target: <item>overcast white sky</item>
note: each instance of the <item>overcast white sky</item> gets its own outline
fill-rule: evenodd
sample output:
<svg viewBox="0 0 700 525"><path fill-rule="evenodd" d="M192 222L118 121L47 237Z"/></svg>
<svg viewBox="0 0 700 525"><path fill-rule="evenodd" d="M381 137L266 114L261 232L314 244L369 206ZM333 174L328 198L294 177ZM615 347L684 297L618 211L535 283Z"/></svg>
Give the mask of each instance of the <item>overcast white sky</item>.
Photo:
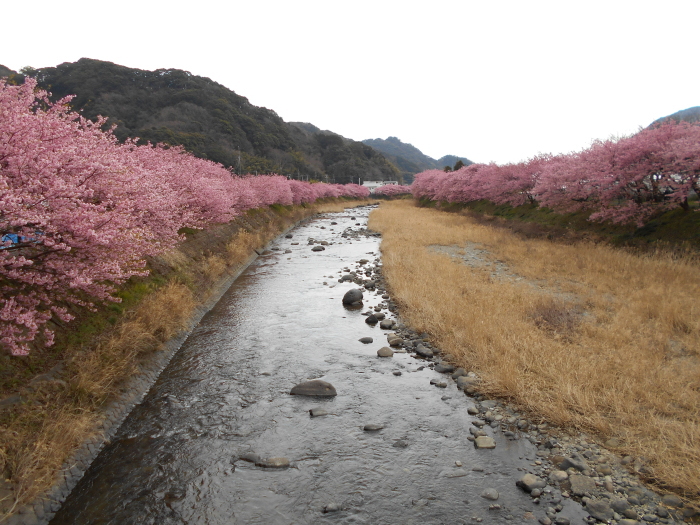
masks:
<svg viewBox="0 0 700 525"><path fill-rule="evenodd" d="M66 4L41 0L4 4L0 63L12 68L52 66L86 56L140 69L177 68L214 79L257 105L274 109L284 120L309 122L357 140L396 136L435 158L448 154L465 156L476 162L517 162L541 152L557 153L583 149L594 139L631 133L659 117L700 104L700 39L696 33L700 12L699 0L477 1L426 1L416 4L398 0L308 1L139 1L103 2L76 0Z"/></svg>

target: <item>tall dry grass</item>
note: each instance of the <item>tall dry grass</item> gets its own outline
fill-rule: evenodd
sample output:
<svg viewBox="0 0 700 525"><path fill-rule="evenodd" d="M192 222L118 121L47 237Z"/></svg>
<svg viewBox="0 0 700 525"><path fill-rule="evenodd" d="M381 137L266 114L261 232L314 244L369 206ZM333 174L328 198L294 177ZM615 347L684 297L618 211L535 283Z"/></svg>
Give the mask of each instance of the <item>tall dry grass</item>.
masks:
<svg viewBox="0 0 700 525"><path fill-rule="evenodd" d="M595 433L600 439L619 438L620 452L646 458L653 482L680 492L697 502L700 495L700 312L696 302L700 292L700 265L693 257L679 258L663 253L642 256L606 246L584 243L565 245L543 240L524 240L507 231L479 224L465 216L416 207L405 201L387 202L370 215L370 228L383 232L382 250L385 274L404 319L419 331L426 331L460 365L481 375L483 393L508 399L534 416L568 429ZM498 272L495 265L468 266L460 259L429 249L432 244L464 247L471 242L488 252L484 257L507 264L508 272Z"/></svg>

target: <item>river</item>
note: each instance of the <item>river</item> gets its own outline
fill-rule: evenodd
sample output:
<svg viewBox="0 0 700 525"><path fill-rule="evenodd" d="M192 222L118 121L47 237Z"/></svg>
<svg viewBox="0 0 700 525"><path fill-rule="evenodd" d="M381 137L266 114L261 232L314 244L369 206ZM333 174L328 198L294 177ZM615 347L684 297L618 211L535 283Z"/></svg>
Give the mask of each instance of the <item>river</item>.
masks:
<svg viewBox="0 0 700 525"><path fill-rule="evenodd" d="M365 323L364 310L384 302L379 293L365 291L363 308L346 308L340 301L346 291L358 285L337 281L344 268L357 269L362 258L379 265L379 237L363 234L371 206L316 217L291 230L292 238L277 238L268 254L259 257L200 322L140 405L134 409L113 440L95 460L51 524L284 524L351 523L361 524L522 523L544 516L544 505L559 503L556 489L538 504L514 483L534 463L536 448L526 439L508 439L486 427L498 444L494 450L477 450L467 437L474 418L466 412L472 401L446 376L436 372L410 353L396 353L390 358L377 358L377 350L386 345L386 330ZM336 387L337 397L317 398L289 395L294 384L320 378ZM264 468L240 458L246 454L289 459L290 468ZM585 514L578 505L564 498L562 514L579 524ZM309 238L328 242L324 251L312 252ZM499 492L498 500L481 497L487 487ZM312 418L308 410L319 406L329 414ZM431 379L447 380L447 389L431 385ZM370 432L363 430L368 423L383 426L382 430ZM373 337L372 344L359 343L358 338Z"/></svg>

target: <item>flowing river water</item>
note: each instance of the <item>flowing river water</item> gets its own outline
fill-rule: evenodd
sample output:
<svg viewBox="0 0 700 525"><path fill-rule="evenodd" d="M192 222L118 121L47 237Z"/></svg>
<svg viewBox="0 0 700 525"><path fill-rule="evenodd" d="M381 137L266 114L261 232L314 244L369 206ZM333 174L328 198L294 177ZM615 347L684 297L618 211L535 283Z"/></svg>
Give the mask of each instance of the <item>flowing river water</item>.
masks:
<svg viewBox="0 0 700 525"><path fill-rule="evenodd" d="M508 440L486 427L498 444L494 450L476 449L467 437L474 418L466 412L471 400L448 378L407 352L388 358L377 357L377 350L386 345L386 330L366 324L362 311L383 301L378 293L365 291L363 309L343 307L342 295L357 284L337 281L343 268L358 268L357 261L366 258L378 265L379 238L369 235L340 235L365 228L370 206L315 217L292 230L293 238L279 237L270 253L257 259L201 321L142 402L132 412L110 445L106 446L54 518L51 524L298 524L335 523L380 524L535 523L548 504L561 504L571 523L583 523L584 511L555 491L543 495L540 505L514 484L536 459L536 448L526 439ZM317 398L290 395L291 387L309 379L323 379L336 387L337 397ZM239 458L251 452L263 458L288 458L290 468L264 468ZM307 238L329 242L324 251L313 252ZM329 415L310 418L310 408L323 407ZM481 497L488 487L500 493L497 500ZM366 424L382 425L384 429L372 432L363 430ZM449 383L446 389L431 385L431 378ZM367 335L375 340L369 345L357 341Z"/></svg>

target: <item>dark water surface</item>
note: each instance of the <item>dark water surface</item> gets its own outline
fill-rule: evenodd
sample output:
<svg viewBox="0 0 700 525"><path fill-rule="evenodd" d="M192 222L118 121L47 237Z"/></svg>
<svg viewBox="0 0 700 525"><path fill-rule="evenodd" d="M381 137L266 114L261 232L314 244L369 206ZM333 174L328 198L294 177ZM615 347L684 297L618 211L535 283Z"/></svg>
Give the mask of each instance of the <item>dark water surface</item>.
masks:
<svg viewBox="0 0 700 525"><path fill-rule="evenodd" d="M201 322L140 405L136 407L111 444L103 450L51 523L56 524L300 524L331 523L383 524L466 523L531 523L529 511L543 517L545 513L513 483L535 458L535 448L526 440L508 441L496 435L496 450L477 450L466 438L473 418L466 413L470 400L450 381L446 390L428 384L432 378L446 379L406 353L378 359L375 352L386 344L385 331L366 324L360 310L348 310L340 303L344 292L357 285L337 282L337 272L363 258L374 260L380 240L375 237L341 239L340 232L360 222L364 227L370 207L321 216L293 230L293 239L281 238L274 244L282 249L257 260ZM333 384L339 393L336 398L318 399L288 395L294 384L317 377ZM287 457L292 464L288 469L264 469L236 458L251 451L263 457ZM334 242L322 252L312 252L307 237ZM501 492L497 502L479 497L487 486ZM581 510L571 505L562 514L580 524ZM374 292L365 292L365 309L382 301ZM309 409L321 406L331 414L311 419ZM380 432L365 432L362 427L370 422L385 425ZM368 346L357 341L365 335L375 338ZM324 513L323 508L335 503L340 511ZM393 446L401 439L407 446Z"/></svg>

